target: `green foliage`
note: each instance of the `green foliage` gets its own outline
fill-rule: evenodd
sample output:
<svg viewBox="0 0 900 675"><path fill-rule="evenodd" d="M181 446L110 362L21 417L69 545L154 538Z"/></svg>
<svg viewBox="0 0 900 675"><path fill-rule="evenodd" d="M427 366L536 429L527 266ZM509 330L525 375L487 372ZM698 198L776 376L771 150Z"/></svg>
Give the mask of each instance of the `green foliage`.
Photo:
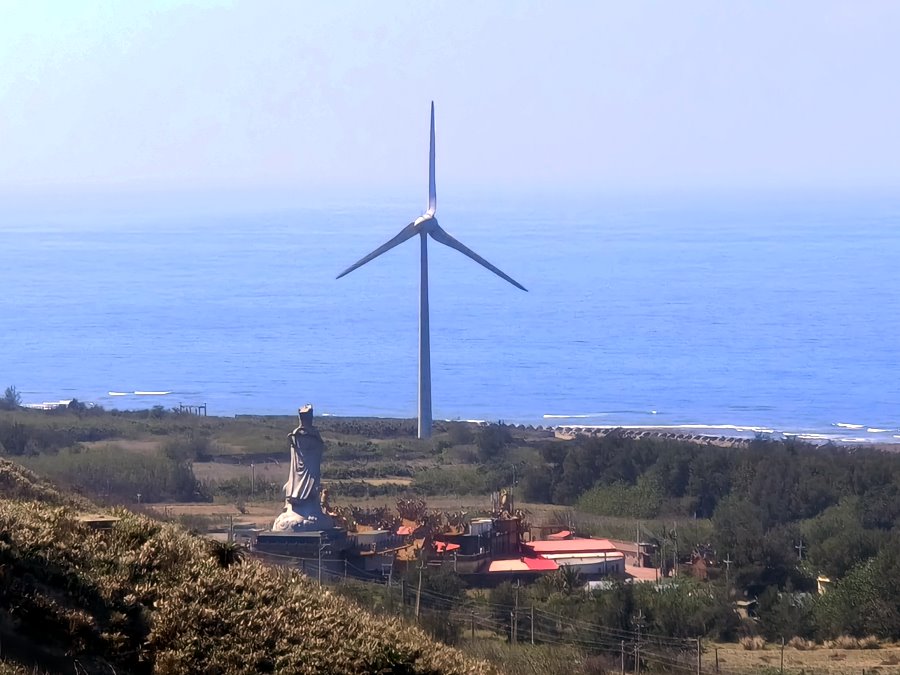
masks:
<svg viewBox="0 0 900 675"><path fill-rule="evenodd" d="M462 445L469 445L475 440L475 436L472 431L468 423L458 422L447 422L447 428L448 440L453 446Z"/></svg>
<svg viewBox="0 0 900 675"><path fill-rule="evenodd" d="M450 467L430 468L417 472L414 476L412 486L415 491L422 494L442 495L447 494L484 494L496 488L492 481L493 474L483 470L476 466L448 466Z"/></svg>
<svg viewBox="0 0 900 675"><path fill-rule="evenodd" d="M479 427L476 436L476 444L480 459L484 462L492 461L500 457L506 447L512 440L512 436L510 430L502 421L496 424L483 425Z"/></svg>
<svg viewBox="0 0 900 675"><path fill-rule="evenodd" d="M813 614L816 602L816 597L806 593L793 593L789 591L780 591L774 587L769 587L758 598L757 614L763 635L770 641L774 641L786 636L794 636L806 639L814 637L815 625Z"/></svg>
<svg viewBox="0 0 900 675"><path fill-rule="evenodd" d="M27 458L27 464L37 472L83 493L96 493L115 500L152 502L169 500L192 501L204 498L189 463L175 461L162 453L129 453L112 444L86 449L74 448L62 451L55 455L43 455Z"/></svg>
<svg viewBox="0 0 900 675"><path fill-rule="evenodd" d="M581 495L577 503L577 507L587 512L601 515L631 517L635 518L646 519L655 517L659 514L663 499L659 481L646 474L638 479L637 483L633 486L617 483L610 485L597 485Z"/></svg>
<svg viewBox="0 0 900 675"><path fill-rule="evenodd" d="M864 526L861 500L857 497L847 497L837 505L830 507L814 518L801 522L800 531L808 549L807 562L816 572L823 573L830 577L839 578L844 576L857 564L874 556L878 550L878 543L883 534L874 529L869 529Z"/></svg>
<svg viewBox="0 0 900 675"><path fill-rule="evenodd" d="M9 410L15 410L21 406L21 397L15 386L8 386L5 390L3 398L0 401L0 409Z"/></svg>
<svg viewBox="0 0 900 675"><path fill-rule="evenodd" d="M221 568L227 568L233 565L242 563L246 560L248 552L246 546L233 541L211 541L210 546L211 554Z"/></svg>

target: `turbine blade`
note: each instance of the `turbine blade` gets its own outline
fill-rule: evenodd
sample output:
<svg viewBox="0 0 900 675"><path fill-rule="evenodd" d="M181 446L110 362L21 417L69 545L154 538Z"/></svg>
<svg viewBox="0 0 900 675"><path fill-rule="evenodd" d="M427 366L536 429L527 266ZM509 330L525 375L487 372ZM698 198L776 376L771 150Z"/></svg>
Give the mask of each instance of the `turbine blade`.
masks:
<svg viewBox="0 0 900 675"><path fill-rule="evenodd" d="M434 115L434 103L432 100L431 107L430 149L429 156L429 185L428 206L427 213L434 215L436 211L436 193L435 170L435 138Z"/></svg>
<svg viewBox="0 0 900 675"><path fill-rule="evenodd" d="M419 233L420 227L414 223L410 223L393 238L364 257L338 275L338 279L346 275L403 242Z"/></svg>
<svg viewBox="0 0 900 675"><path fill-rule="evenodd" d="M435 223L429 231L430 236L440 243L459 251L518 288L527 292L526 288L457 240L450 235Z"/></svg>

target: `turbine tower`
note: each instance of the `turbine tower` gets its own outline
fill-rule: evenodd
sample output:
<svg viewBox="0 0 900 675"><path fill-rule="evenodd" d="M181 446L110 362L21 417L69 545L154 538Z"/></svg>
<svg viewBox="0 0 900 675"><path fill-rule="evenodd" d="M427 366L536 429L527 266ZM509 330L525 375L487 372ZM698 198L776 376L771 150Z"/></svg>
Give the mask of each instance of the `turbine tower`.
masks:
<svg viewBox="0 0 900 675"><path fill-rule="evenodd" d="M404 228L393 238L339 274L338 279L344 276L405 241L418 234L420 238L420 253L421 277L420 288L418 400L418 438L422 439L431 437L432 424L429 311L428 288L427 237L431 236L435 241L457 250L523 291L528 291L523 286L447 233L440 227L436 218L435 153L434 103L431 103L431 125L430 134L428 203L426 212Z"/></svg>

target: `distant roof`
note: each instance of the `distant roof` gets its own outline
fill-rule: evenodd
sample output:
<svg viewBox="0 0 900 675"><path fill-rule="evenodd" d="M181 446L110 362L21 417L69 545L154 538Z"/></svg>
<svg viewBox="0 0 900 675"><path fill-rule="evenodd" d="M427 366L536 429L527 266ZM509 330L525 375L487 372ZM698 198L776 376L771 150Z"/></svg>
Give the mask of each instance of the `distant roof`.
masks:
<svg viewBox="0 0 900 675"><path fill-rule="evenodd" d="M583 565L598 565L601 563L612 562L625 559L625 554L615 552L613 553L572 553L549 556L541 556L546 560L554 562L561 567L568 565L572 565L572 567L579 567Z"/></svg>
<svg viewBox="0 0 900 675"><path fill-rule="evenodd" d="M435 541L434 545L437 552L449 552L460 549L460 544L443 542L441 541Z"/></svg>
<svg viewBox="0 0 900 675"><path fill-rule="evenodd" d="M565 552L543 553L539 556L545 559L554 560L558 562L565 560L578 561L578 564L587 564L583 561L590 560L594 561L615 560L620 560L624 559L624 554L617 551L601 551L599 552L585 552L587 553L577 552L575 553Z"/></svg>
<svg viewBox="0 0 900 675"><path fill-rule="evenodd" d="M607 539L598 539L587 538L583 539L571 539L556 541L536 541L527 543L524 545L536 554L573 553L582 553L613 552L617 550L615 546Z"/></svg>
<svg viewBox="0 0 900 675"><path fill-rule="evenodd" d="M654 582L661 579L658 568L638 567L630 565L626 565L625 571L627 576L632 578L637 581L644 582Z"/></svg>
<svg viewBox="0 0 900 675"><path fill-rule="evenodd" d="M538 558L518 558L520 559L500 560L495 560L490 563L488 570L489 573L504 572L530 572L553 571L559 567L554 561Z"/></svg>
<svg viewBox="0 0 900 675"><path fill-rule="evenodd" d="M569 538L572 536L572 532L568 530L562 530L562 531L548 535L547 540L564 540Z"/></svg>

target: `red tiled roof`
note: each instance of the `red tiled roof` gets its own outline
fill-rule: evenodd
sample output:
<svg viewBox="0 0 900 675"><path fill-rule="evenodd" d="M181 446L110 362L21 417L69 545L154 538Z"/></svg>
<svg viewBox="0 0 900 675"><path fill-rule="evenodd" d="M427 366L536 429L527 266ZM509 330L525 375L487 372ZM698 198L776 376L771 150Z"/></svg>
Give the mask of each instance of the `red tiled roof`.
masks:
<svg viewBox="0 0 900 675"><path fill-rule="evenodd" d="M556 541L539 541L529 542L524 545L536 554L575 553L583 553L612 552L617 550L615 546L607 539L596 539L587 538L583 539L571 539Z"/></svg>

